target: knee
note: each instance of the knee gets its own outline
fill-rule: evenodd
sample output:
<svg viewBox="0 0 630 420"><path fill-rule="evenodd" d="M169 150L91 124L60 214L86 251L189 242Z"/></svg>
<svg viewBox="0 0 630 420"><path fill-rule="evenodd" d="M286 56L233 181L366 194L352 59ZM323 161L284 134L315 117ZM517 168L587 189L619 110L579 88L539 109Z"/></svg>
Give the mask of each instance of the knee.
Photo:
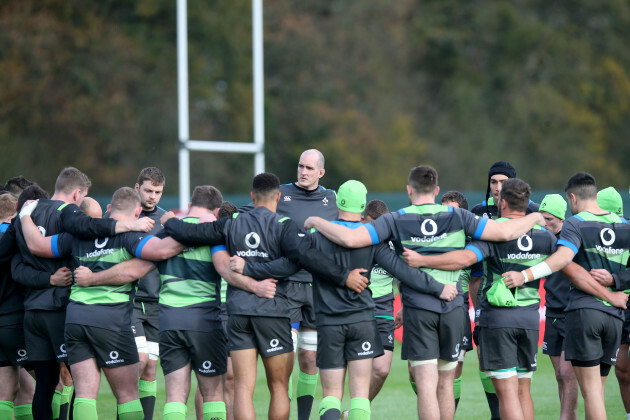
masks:
<svg viewBox="0 0 630 420"><path fill-rule="evenodd" d="M315 367L316 365L316 352L299 348L298 351L298 356L299 362L301 367Z"/></svg>
<svg viewBox="0 0 630 420"><path fill-rule="evenodd" d="M374 377L380 380L385 380L387 377L390 371L390 367L386 364L378 364L378 363L373 365L373 371L372 369L373 375Z"/></svg>

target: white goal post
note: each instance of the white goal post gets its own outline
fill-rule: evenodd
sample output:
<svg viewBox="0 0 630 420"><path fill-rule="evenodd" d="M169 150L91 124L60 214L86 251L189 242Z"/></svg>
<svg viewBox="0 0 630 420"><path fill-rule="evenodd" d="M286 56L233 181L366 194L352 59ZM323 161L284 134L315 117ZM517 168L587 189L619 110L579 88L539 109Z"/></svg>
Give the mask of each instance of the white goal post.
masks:
<svg viewBox="0 0 630 420"><path fill-rule="evenodd" d="M179 206L180 210L186 211L190 196L190 151L221 152L246 153L254 154L254 174L264 172L265 168L264 141L264 80L263 57L263 31L262 0L252 0L253 100L254 128L254 142L224 142L204 140L191 140L189 129L189 92L188 69L187 12L187 0L177 0L177 60L178 78L179 172Z"/></svg>

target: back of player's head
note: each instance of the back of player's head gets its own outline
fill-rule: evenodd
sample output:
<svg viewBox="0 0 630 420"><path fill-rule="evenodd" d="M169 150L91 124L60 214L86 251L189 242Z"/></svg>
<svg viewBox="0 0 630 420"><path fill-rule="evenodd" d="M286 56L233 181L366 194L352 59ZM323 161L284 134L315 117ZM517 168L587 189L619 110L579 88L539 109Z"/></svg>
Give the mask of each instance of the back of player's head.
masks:
<svg viewBox="0 0 630 420"><path fill-rule="evenodd" d="M442 203L451 202L456 202L461 209L468 209L468 202L466 198L462 193L458 191L453 190L449 191L443 195L441 201Z"/></svg>
<svg viewBox="0 0 630 420"><path fill-rule="evenodd" d="M121 187L113 193L110 210L109 208L110 213L117 213L130 214L134 212L140 205L140 197L137 192L133 189L129 187Z"/></svg>
<svg viewBox="0 0 630 420"><path fill-rule="evenodd" d="M209 210L213 210L220 207L223 200L222 194L218 189L213 186L207 185L195 187L191 199L191 204L192 206L204 208Z"/></svg>
<svg viewBox="0 0 630 420"><path fill-rule="evenodd" d="M325 165L325 160L324 156L319 150L315 149L307 149L309 150L305 150L302 154L301 157L308 154L311 154L315 156L318 169L323 169Z"/></svg>
<svg viewBox="0 0 630 420"><path fill-rule="evenodd" d="M17 203L17 208L19 212L25 202L29 200L45 199L49 199L49 194L38 185L34 183L34 185L29 186L19 195Z"/></svg>
<svg viewBox="0 0 630 420"><path fill-rule="evenodd" d="M147 167L142 169L137 179L137 184L142 185L144 181L148 181L154 185L165 185L165 178L162 172L156 167Z"/></svg>
<svg viewBox="0 0 630 420"><path fill-rule="evenodd" d="M504 181L500 194L500 199L506 201L511 210L521 212L526 212L531 194L531 189L529 185L519 178L513 178Z"/></svg>
<svg viewBox="0 0 630 420"><path fill-rule="evenodd" d="M82 212L88 216L94 218L102 218L102 209L100 205L96 200L91 197L86 196L79 207Z"/></svg>
<svg viewBox="0 0 630 420"><path fill-rule="evenodd" d="M579 172L570 177L565 186L565 191L566 195L573 194L579 199L584 200L595 200L597 196L597 188L595 178L590 174L586 172Z"/></svg>
<svg viewBox="0 0 630 420"><path fill-rule="evenodd" d="M382 215L388 213L389 211L388 207L387 207L386 203L380 200L370 200L366 205L364 212L364 217L369 217L373 220L375 220Z"/></svg>
<svg viewBox="0 0 630 420"><path fill-rule="evenodd" d="M17 198L12 194L2 194L0 197L0 221L7 219L12 218L16 213Z"/></svg>
<svg viewBox="0 0 630 420"><path fill-rule="evenodd" d="M17 176L7 180L6 185L5 183L4 189L5 189L16 197L19 197L23 190L29 186L35 183L31 181L22 176Z"/></svg>
<svg viewBox="0 0 630 420"><path fill-rule="evenodd" d="M410 172L408 179L408 184L416 194L429 194L434 192L438 184L438 175L436 170L429 166L422 165L413 168Z"/></svg>
<svg viewBox="0 0 630 420"><path fill-rule="evenodd" d="M86 190L91 187L91 182L85 173L73 167L65 167L60 173L56 181L55 188L55 192L58 192L66 194L71 194L75 189Z"/></svg>
<svg viewBox="0 0 630 420"><path fill-rule="evenodd" d="M217 217L218 218L226 217L231 216L235 213L239 212L238 211L237 207L232 203L228 201L224 201L221 205L218 212Z"/></svg>
<svg viewBox="0 0 630 420"><path fill-rule="evenodd" d="M597 194L597 202L601 209L614 213L623 218L623 201L621 196L615 188L611 186L601 190Z"/></svg>
<svg viewBox="0 0 630 420"><path fill-rule="evenodd" d="M254 195L257 199L262 199L271 198L279 192L280 183L279 179L275 174L271 173L260 173L253 178L252 187L252 191Z"/></svg>

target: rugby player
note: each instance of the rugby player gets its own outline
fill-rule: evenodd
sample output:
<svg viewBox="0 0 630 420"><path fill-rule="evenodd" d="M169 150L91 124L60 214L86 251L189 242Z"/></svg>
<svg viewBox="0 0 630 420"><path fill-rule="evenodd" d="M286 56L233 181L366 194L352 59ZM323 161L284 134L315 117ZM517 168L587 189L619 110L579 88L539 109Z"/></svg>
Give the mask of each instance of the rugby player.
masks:
<svg viewBox="0 0 630 420"><path fill-rule="evenodd" d="M140 360L140 379L139 383L140 399L145 415L145 420L152 420L154 411L157 386L156 375L159 352L158 336L159 326L159 309L158 305L160 285L160 275L156 269L139 280L134 302L134 308L132 318L132 325ZM165 178L162 172L156 167L147 167L142 169L139 174L134 189L140 195L142 211L140 217L147 217L154 221L154 226L149 233L154 235L163 229L159 219L167 212L158 206L165 184Z"/></svg>
<svg viewBox="0 0 630 420"><path fill-rule="evenodd" d="M261 354L267 374L267 381L271 394L269 409L269 418L289 418L288 383L293 364L293 348L286 292L281 287L272 299L261 298L250 292L230 284L227 295L229 348L233 363L235 381L234 414L235 419L247 419L255 417L252 399L255 385L257 355ZM249 261L271 261L285 255L302 261L308 268L334 279L345 279L352 284L359 283L366 286L367 280L360 273L366 269L349 271L324 258L312 255L298 248L298 227L290 218L278 216L275 212L280 195L278 178L274 174L264 173L254 177L252 196L255 208L234 218L223 218L215 222L195 225L182 222L173 218L165 222L165 230L176 239L188 246L212 245L225 243L231 255L241 255Z"/></svg>
<svg viewBox="0 0 630 420"><path fill-rule="evenodd" d="M406 247L413 250L426 251L463 249L467 235L474 239L495 240L512 240L527 232L538 221L542 221L539 213L500 224L488 219L477 218L468 211L435 204L435 198L439 192L436 169L426 166L419 166L411 170L408 180L407 190L412 206L384 215L372 223L353 229L334 224L317 217L310 217L305 223L306 228L315 228L334 242L344 246L356 248L391 240L397 253L401 255ZM418 391L418 415L422 418L452 418L454 414L454 371L459 356L464 325L463 297L459 296L453 301L445 303L432 296L417 292L403 285L401 289L405 323L402 352L403 359L411 360ZM423 269L443 284L458 284L459 272Z"/></svg>
<svg viewBox="0 0 630 420"><path fill-rule="evenodd" d="M626 308L620 348L615 367L615 374L617 378L623 403L627 413L628 419L630 419L630 361L628 357L630 348L630 310ZM597 198L598 205L604 210L616 214L623 218L623 202L621 196L614 187L609 187L598 191ZM590 273L600 284L611 287L614 283L613 276L607 271L603 269L592 269ZM625 272L630 274L627 269Z"/></svg>
<svg viewBox="0 0 630 420"><path fill-rule="evenodd" d="M573 216L564 222L557 251L546 260L526 270L505 272L505 284L509 287L514 287L549 275L564 268L566 274L574 285L570 290L569 303L566 309L566 326L565 357L572 363L585 403L585 414L588 419L605 418L604 384L611 367L615 364L620 343L625 309L628 296L622 292L615 292L601 285L589 275L588 271L595 268L606 269L610 274L625 270L630 246L630 226L617 215L602 210L597 203L597 189L594 177L586 172L578 172L570 178L565 187L566 197Z"/></svg>
<svg viewBox="0 0 630 420"><path fill-rule="evenodd" d="M60 278L43 276L43 282L33 287L28 287L25 298L24 332L29 358L32 362L37 381L33 403L33 413L35 417L49 419L52 415L52 401L59 378L60 362L67 361L66 347L63 340L63 332L65 317L65 308L68 300L71 277ZM132 230L149 230L153 224L151 220L118 221L111 219L93 219L83 214L79 208L91 184L87 176L76 168L68 167L61 171L56 181L54 196L49 200L40 200L38 204L28 207L33 214L33 219L42 231L49 235L65 232L70 232L85 237L102 237ZM8 229L0 255L5 255L6 250L11 253L16 245L19 249L26 264L38 271L45 273L54 273L70 264L70 259L51 260L35 256L29 248L22 234L20 220L16 219L15 223Z"/></svg>
<svg viewBox="0 0 630 420"><path fill-rule="evenodd" d="M63 257L72 254L77 268L74 272L76 282L72 287L66 312L65 339L70 367L74 378L76 393L73 413L78 419L97 419L96 400L100 383L100 368L104 372L118 402L118 417L122 420L140 419L144 417L138 389L139 367L137 350L131 329L132 300L135 287L132 282L155 268L151 263L145 262L138 266L138 271L127 270L126 279L108 282L90 274L101 271L135 256L158 260L170 257L184 249L181 245L169 238L161 240L153 236L133 232L91 240L82 239L66 233L44 238L30 217L26 205L20 214L25 239L35 254L41 257ZM135 221L141 211L140 198L132 188L124 187L116 191L108 208L111 219L118 221Z"/></svg>
<svg viewBox="0 0 630 420"><path fill-rule="evenodd" d="M578 387L577 380L570 362L565 359L564 344L566 335L565 316L565 311L569 298L570 280L560 272L556 272L546 278L544 285L546 293L546 324L543 342L543 353L549 356L553 366L558 386L560 401L560 420L577 419ZM540 204L540 211L546 222L546 228L559 239L567 209L566 201L558 194L547 194Z"/></svg>
<svg viewBox="0 0 630 420"><path fill-rule="evenodd" d="M486 272L479 309L480 341L480 366L491 378L499 399L501 419L534 419L534 410L530 392L531 378L537 366L536 360L538 337L540 300L537 282L528 283L512 292L508 290L502 282L502 273L516 269L522 269L533 266L553 253L556 246L556 237L545 229L537 226L516 240L505 242L474 241L463 250L449 252L438 256L419 256L419 266L449 270L458 270L486 259ZM517 177L504 181L498 203L498 222L524 217L531 192L530 187Z"/></svg>

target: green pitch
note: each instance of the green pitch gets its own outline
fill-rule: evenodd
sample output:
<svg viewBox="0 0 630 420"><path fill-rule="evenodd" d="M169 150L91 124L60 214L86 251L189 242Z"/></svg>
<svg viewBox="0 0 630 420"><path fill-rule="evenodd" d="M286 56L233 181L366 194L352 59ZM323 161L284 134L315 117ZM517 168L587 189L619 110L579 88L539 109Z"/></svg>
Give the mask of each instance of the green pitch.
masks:
<svg viewBox="0 0 630 420"><path fill-rule="evenodd" d="M381 392L372 405L372 419L416 419L416 398L408 382L407 363L400 360L400 344L397 345L390 375ZM484 393L479 380L478 373L477 357L475 352L471 352L465 358L462 384L462 395L455 419L489 419L489 414ZM554 372L548 357L539 352L538 359L538 371L533 375L532 392L536 419L557 419L559 415L559 402ZM606 388L606 406L609 418L625 418L625 412L622 404L618 386L613 370L608 378ZM258 376L254 402L258 419L266 418L269 395L266 385L262 362L258 364ZM103 376L98 401L99 418L110 419L115 418L115 400L106 381ZM160 370L158 374L158 392L154 419L161 419L165 398L163 377ZM316 393L311 419L317 419L317 406L321 398L321 385ZM195 419L193 399L191 396L188 405L188 419ZM291 419L297 419L296 403L292 400L291 411ZM584 418L583 401L580 396L578 418ZM346 394L342 403L342 409L349 409L349 399ZM294 372L293 378L297 381L297 363ZM196 388L193 378L193 393ZM294 390L298 383L294 382Z"/></svg>

